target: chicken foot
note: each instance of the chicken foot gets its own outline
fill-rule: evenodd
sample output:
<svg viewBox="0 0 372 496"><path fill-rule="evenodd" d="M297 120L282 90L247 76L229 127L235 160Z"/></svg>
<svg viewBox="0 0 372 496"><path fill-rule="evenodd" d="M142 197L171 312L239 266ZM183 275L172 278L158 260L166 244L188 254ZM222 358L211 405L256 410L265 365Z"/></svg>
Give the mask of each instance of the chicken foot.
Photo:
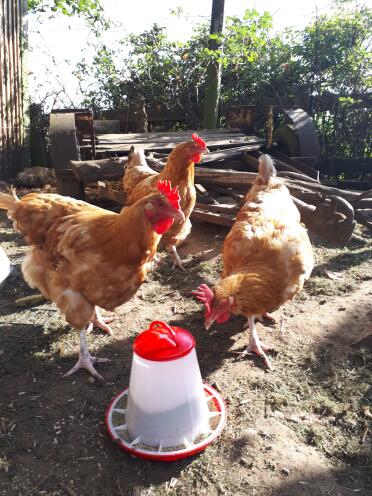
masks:
<svg viewBox="0 0 372 496"><path fill-rule="evenodd" d="M267 312L266 312L260 316L256 316L255 318L261 322L263 322L264 319L266 319L272 323L273 324L277 324L278 322L278 321L274 316ZM247 324L248 326L248 323Z"/></svg>
<svg viewBox="0 0 372 496"><path fill-rule="evenodd" d="M103 380L103 378L95 369L93 364L97 363L101 363L110 362L110 360L106 358L101 358L95 357L90 354L88 350L86 337L87 329L82 329L79 334L80 340L80 345L79 358L77 362L68 372L63 375L64 378L71 375L81 368L85 368L92 376L98 379Z"/></svg>
<svg viewBox="0 0 372 496"><path fill-rule="evenodd" d="M270 350L270 348L261 342L258 336L255 325L253 316L249 316L247 321L249 328L249 344L246 352L256 353L255 354L263 358L266 367L271 371L274 370L265 352Z"/></svg>
<svg viewBox="0 0 372 496"><path fill-rule="evenodd" d="M172 269L173 269L177 266L178 267L182 270L184 271L186 270L183 265L182 262L182 261L178 253L175 245L170 245L170 253L173 258L174 263L173 261Z"/></svg>
<svg viewBox="0 0 372 496"><path fill-rule="evenodd" d="M92 321L88 326L86 332L87 334L91 333L94 327L96 327L106 332L107 334L112 335L113 333L112 329L107 325L109 323L115 320L115 317L111 317L107 318L103 317L102 316L98 308L99 307L95 307L95 315Z"/></svg>

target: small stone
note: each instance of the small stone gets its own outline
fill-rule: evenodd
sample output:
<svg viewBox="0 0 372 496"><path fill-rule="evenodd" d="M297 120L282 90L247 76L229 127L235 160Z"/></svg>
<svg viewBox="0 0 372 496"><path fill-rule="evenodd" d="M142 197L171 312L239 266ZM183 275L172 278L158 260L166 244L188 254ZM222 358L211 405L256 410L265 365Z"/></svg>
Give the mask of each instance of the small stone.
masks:
<svg viewBox="0 0 372 496"><path fill-rule="evenodd" d="M284 467L283 467L281 471L282 473L288 476L290 474L290 470L288 468Z"/></svg>
<svg viewBox="0 0 372 496"><path fill-rule="evenodd" d="M239 461L240 464L245 467L252 468L253 464L253 462L248 460L245 458L241 458Z"/></svg>
<svg viewBox="0 0 372 496"><path fill-rule="evenodd" d="M94 377L90 376L87 380L88 383L93 384L95 383L95 381Z"/></svg>
<svg viewBox="0 0 372 496"><path fill-rule="evenodd" d="M341 307L338 308L338 311L346 311L346 307L341 306Z"/></svg>
<svg viewBox="0 0 372 496"><path fill-rule="evenodd" d="M328 301L325 299L323 299L319 301L319 305L323 305Z"/></svg>

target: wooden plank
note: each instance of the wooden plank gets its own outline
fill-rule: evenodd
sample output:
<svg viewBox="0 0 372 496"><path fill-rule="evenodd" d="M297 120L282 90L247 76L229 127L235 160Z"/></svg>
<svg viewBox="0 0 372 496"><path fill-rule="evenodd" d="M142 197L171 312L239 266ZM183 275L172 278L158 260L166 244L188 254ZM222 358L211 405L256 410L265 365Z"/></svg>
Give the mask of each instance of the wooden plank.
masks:
<svg viewBox="0 0 372 496"><path fill-rule="evenodd" d="M141 143L109 144L103 144L99 143L96 145L96 149L97 153L127 153L132 145L139 145L142 149L146 150L157 151L162 151L166 150L171 151L176 146L184 141L168 141L163 143L159 142ZM216 148L231 148L237 146L241 146L249 144L246 138L239 138L235 140L228 140L218 139L212 140L207 142L207 146L210 150Z"/></svg>
<svg viewBox="0 0 372 496"><path fill-rule="evenodd" d="M199 197L202 196L203 200L204 198L205 203L212 204L216 204L218 203L208 191L200 184L197 184L196 182L195 187L196 191Z"/></svg>
<svg viewBox="0 0 372 496"><path fill-rule="evenodd" d="M238 189L246 190L248 185L253 183L257 177L257 173L247 172L241 172L232 170L210 169L212 168L197 167L195 170L195 179L199 182L203 184L207 184L218 185L226 187L234 187Z"/></svg>
<svg viewBox="0 0 372 496"><path fill-rule="evenodd" d="M203 164L222 161L225 160L230 160L239 157L243 157L244 152L247 152L253 150L259 150L265 143L253 143L251 144L237 147L229 148L220 151L216 151L204 156L201 162Z"/></svg>
<svg viewBox="0 0 372 496"><path fill-rule="evenodd" d="M128 142L134 139L142 139L152 140L160 138L172 139L176 137L185 138L191 138L192 133L197 133L200 137L207 136L234 135L243 136L247 136L240 129L236 129L221 128L223 129L207 130L197 130L175 131L160 132L146 133L122 133L118 134L114 133L107 133L100 135L99 139L126 141L128 140Z"/></svg>
<svg viewBox="0 0 372 496"><path fill-rule="evenodd" d="M205 204L198 202L197 201L194 207L204 211L209 211L215 213L224 213L232 215L235 215L240 209L241 208L237 205L223 204Z"/></svg>
<svg viewBox="0 0 372 496"><path fill-rule="evenodd" d="M288 168L287 170L291 170L294 172L302 173L319 181L319 171L308 165L290 157L279 151L275 149L271 151L272 158L273 157L277 164Z"/></svg>
<svg viewBox="0 0 372 496"><path fill-rule="evenodd" d="M143 133L136 137L130 134L112 134L110 135L104 134L97 136L97 142L98 146L119 144L128 144L132 145L145 143L150 144L155 143L156 145L160 143L166 144L170 142L175 143L182 143L191 140L191 132L188 132L187 135L182 135L178 133L169 133L163 136L155 133L151 135ZM245 143L247 144L260 143L264 144L266 141L256 136L252 135L249 136L242 133L217 133L212 135L199 135L208 143L216 144L214 143L219 142L223 144L232 144Z"/></svg>
<svg viewBox="0 0 372 496"><path fill-rule="evenodd" d="M310 169L306 172L296 167L286 161L278 159L277 152L271 151L270 154L274 160L276 169L281 172L287 171L292 172L296 174L299 174L304 177L304 174L314 180L318 182L319 172L314 169L307 167L301 169ZM259 161L258 158L254 157L248 153L244 153L243 158L246 163L256 170L258 170ZM289 158L282 154L280 155L289 159Z"/></svg>
<svg viewBox="0 0 372 496"><path fill-rule="evenodd" d="M224 226L230 227L234 224L234 219L232 215L217 213L208 212L201 210L195 207L191 215L191 219L194 220L202 221L211 223Z"/></svg>

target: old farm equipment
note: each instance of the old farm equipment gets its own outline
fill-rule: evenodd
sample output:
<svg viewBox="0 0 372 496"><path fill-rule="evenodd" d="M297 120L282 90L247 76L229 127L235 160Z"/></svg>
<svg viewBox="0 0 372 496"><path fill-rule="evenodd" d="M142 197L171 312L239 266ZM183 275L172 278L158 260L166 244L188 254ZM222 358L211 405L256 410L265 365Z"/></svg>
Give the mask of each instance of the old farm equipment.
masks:
<svg viewBox="0 0 372 496"><path fill-rule="evenodd" d="M51 115L52 149L56 142L63 154L52 151L53 162L57 172L59 192L83 199L85 185L95 185L100 196L125 205L125 196L121 186L127 155L132 145L143 148L147 155L149 165L157 170L161 170L170 152L177 144L190 139L192 131L120 134L116 133L104 133L105 126L97 123L92 118L84 120L84 129L79 121L80 111L60 114L56 112ZM206 142L210 152L196 168L195 177L197 192L197 203L192 215L192 219L228 226L232 225L241 200L255 178L260 154L268 151L267 140L257 136L247 129L234 128L196 131ZM293 132L297 134L300 154L289 158L279 146L273 133L274 140L269 150L275 161L278 172L288 186L305 224L311 232L340 246L348 242L355 227L353 202L357 200L360 194L323 185L319 181L319 173L308 160L302 161L301 152L314 161L317 155L316 136L312 135L310 119L302 110L292 114ZM251 119L252 112L242 112L246 122ZM66 146L62 147L65 136ZM306 134L309 141L306 146Z"/></svg>

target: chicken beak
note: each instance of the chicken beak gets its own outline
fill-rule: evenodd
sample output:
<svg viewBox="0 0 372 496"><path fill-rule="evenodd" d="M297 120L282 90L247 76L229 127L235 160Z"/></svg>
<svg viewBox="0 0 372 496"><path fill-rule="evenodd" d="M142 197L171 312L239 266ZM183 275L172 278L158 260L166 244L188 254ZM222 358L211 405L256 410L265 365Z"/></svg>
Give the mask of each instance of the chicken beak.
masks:
<svg viewBox="0 0 372 496"><path fill-rule="evenodd" d="M204 326L206 330L209 330L213 323L214 323L215 319L216 318L209 318L205 319L205 321Z"/></svg>
<svg viewBox="0 0 372 496"><path fill-rule="evenodd" d="M171 214L171 216L175 221L180 222L184 222L185 220L185 216L182 210L180 209L176 210L174 210Z"/></svg>
<svg viewBox="0 0 372 496"><path fill-rule="evenodd" d="M201 152L204 154L209 154L210 152L210 151L207 147Z"/></svg>

